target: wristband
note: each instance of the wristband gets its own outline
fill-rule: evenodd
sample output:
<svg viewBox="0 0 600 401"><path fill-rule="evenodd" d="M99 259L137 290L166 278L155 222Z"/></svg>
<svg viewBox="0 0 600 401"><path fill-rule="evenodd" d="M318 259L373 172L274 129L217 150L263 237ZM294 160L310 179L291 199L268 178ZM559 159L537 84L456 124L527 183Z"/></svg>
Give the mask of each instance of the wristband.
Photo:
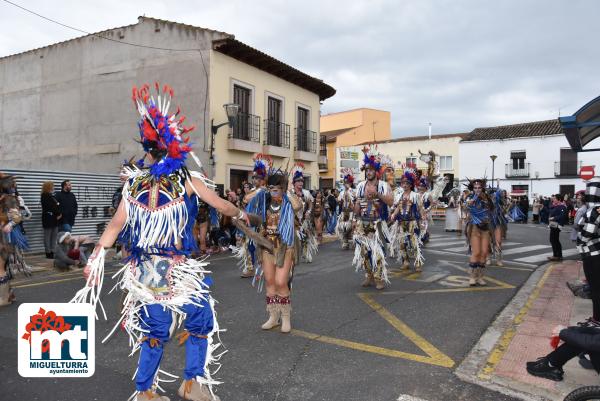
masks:
<svg viewBox="0 0 600 401"><path fill-rule="evenodd" d="M234 218L238 220L245 218L244 217L244 212L240 209L239 208L239 212Z"/></svg>

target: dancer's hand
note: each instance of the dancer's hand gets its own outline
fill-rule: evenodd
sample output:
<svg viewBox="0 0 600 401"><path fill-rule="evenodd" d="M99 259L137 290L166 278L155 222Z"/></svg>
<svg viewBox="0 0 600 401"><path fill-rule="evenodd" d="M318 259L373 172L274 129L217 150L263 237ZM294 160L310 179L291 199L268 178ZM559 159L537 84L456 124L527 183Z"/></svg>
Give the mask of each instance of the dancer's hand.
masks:
<svg viewBox="0 0 600 401"><path fill-rule="evenodd" d="M6 234L8 234L12 231L13 227L14 226L10 223L6 223L2 228L2 232Z"/></svg>

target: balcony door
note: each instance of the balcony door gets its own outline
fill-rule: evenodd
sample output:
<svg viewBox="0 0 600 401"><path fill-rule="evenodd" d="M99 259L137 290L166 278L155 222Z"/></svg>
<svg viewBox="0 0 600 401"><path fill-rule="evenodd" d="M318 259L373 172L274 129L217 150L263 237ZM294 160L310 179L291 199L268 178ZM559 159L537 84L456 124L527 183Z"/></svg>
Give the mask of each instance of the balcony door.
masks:
<svg viewBox="0 0 600 401"><path fill-rule="evenodd" d="M250 102L251 90L247 88L238 85L234 85L233 92L233 102L239 105L239 112L237 122L233 129L233 137L240 139L249 140L249 136L250 122L249 118L250 110Z"/></svg>
<svg viewBox="0 0 600 401"><path fill-rule="evenodd" d="M565 149L560 149L560 176L575 176L578 174L577 163L577 153L572 150L573 149L567 148L563 148Z"/></svg>
<svg viewBox="0 0 600 401"><path fill-rule="evenodd" d="M278 99L272 97L268 97L268 140L268 145L278 146L282 146L281 133L281 124L282 101Z"/></svg>
<svg viewBox="0 0 600 401"><path fill-rule="evenodd" d="M298 135L297 142L298 150L303 151L310 151L308 141L308 118L309 110L299 107L298 107L297 118L297 137Z"/></svg>

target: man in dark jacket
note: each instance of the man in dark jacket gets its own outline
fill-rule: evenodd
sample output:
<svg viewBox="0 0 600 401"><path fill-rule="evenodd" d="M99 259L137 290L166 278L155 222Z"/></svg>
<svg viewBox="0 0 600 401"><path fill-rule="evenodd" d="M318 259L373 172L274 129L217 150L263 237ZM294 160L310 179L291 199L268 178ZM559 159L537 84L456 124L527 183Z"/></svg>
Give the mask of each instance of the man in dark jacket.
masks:
<svg viewBox="0 0 600 401"><path fill-rule="evenodd" d="M564 373L563 366L572 358L582 353L589 354L592 365L596 371L600 373L600 329L589 327L579 327L575 326L561 330L559 334L559 339L565 342L549 354L535 361L526 363L526 368L529 374L535 376L557 381L562 381Z"/></svg>
<svg viewBox="0 0 600 401"><path fill-rule="evenodd" d="M61 183L61 191L55 194L55 198L59 203L60 213L62 215L58 222L59 228L60 231L71 232L75 222L75 218L78 212L78 204L75 195L71 192L72 188L70 180L66 180Z"/></svg>
<svg viewBox="0 0 600 401"><path fill-rule="evenodd" d="M560 195L554 195L552 198L552 203L549 216L550 237L550 241L553 251L553 256L547 258L551 261L562 261L562 246L560 242L560 233L561 229L567 220L567 210L565 205L561 200Z"/></svg>

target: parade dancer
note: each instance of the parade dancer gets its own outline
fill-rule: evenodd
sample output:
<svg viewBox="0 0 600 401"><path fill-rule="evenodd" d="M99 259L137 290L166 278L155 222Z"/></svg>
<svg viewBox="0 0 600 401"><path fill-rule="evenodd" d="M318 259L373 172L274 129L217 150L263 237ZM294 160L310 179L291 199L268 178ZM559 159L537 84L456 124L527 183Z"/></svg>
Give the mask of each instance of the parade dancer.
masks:
<svg viewBox="0 0 600 401"><path fill-rule="evenodd" d="M319 245L322 241L324 222L325 219L324 214L324 196L322 191L318 190L315 194L311 217L314 225L317 238Z"/></svg>
<svg viewBox="0 0 600 401"><path fill-rule="evenodd" d="M354 182L354 174L352 169L346 167L342 169L342 177L344 184L344 188L337 198L341 208L341 211L336 228L336 232L342 244L342 249L346 250L349 249L352 238L352 222L354 218L353 214L354 204L356 196L353 186Z"/></svg>
<svg viewBox="0 0 600 401"><path fill-rule="evenodd" d="M315 227L313 223L312 214L314 199L308 190L304 189L304 165L301 163L296 163L292 169L290 174L292 177L292 187L290 190L300 201L302 205L301 209L296 214L296 221L297 235L300 242L301 255L303 260L312 263L313 258L318 250L319 240L315 231Z"/></svg>
<svg viewBox="0 0 600 401"><path fill-rule="evenodd" d="M431 215L431 211L433 207L433 201L431 193L428 191L429 185L426 177L421 177L418 184L419 198L419 202L421 213L420 226L421 224L421 235L422 243L425 244L429 242L429 233L428 229L430 224L433 224L433 220Z"/></svg>
<svg viewBox="0 0 600 401"><path fill-rule="evenodd" d="M298 257L298 239L295 232L296 228L296 214L302 211L303 207L302 201L291 191L286 191L288 184L288 173L278 169L270 169L267 181L269 195L266 206L266 218L259 229L259 235L268 241L271 249L264 247L259 248L262 268L261 285L263 277L266 289L266 309L269 315L268 320L260 327L264 330L269 330L281 324L280 331L285 334L291 332L291 307L290 292L294 266Z"/></svg>
<svg viewBox="0 0 600 401"><path fill-rule="evenodd" d="M406 167L401 179L402 193L394 201L393 211L390 219L393 223L390 229L392 235L391 252L391 256L396 256L398 261L402 263L401 270L408 270L410 267L410 259L413 260L415 272L421 272L424 261L422 250L422 220L423 214L421 206L420 197L414 190L415 184L417 177L414 171L411 167Z"/></svg>
<svg viewBox="0 0 600 401"><path fill-rule="evenodd" d="M265 185L268 172L272 166L272 161L271 156L259 153L254 156L253 161L254 161L253 174L254 188L248 193L243 196L242 203L245 207L246 212L260 216L263 221L266 217L266 207L267 189ZM253 277L253 284L256 284L257 279L260 274L259 257L256 244L249 238L241 233L239 233L240 242L236 244L238 246L232 248L234 255L240 260L239 264L242 270L241 278L246 278ZM253 228L258 231L258 226Z"/></svg>
<svg viewBox="0 0 600 401"><path fill-rule="evenodd" d="M120 279L115 287L127 291L121 305L122 315L104 342L120 327L128 334L133 353L141 351L135 376L136 391L132 397L139 401L167 401L168 397L160 396L155 392L161 389L159 373L167 374L159 369L165 344L169 340L172 330L183 326L184 330L178 335L180 344L185 344L186 354L183 380L177 394L184 399L198 401L218 400L213 391L213 385L218 384L209 367L220 359L215 352L220 345L213 336L219 330L214 311L214 303L209 288L212 283L206 262L190 258L197 245L192 232L199 197L225 215L247 222L248 215L210 189L214 184L201 174L187 169L185 161L188 154L200 165L188 144L188 134L194 127L183 127L184 117L168 112L173 90L167 86L162 89L156 84L156 95L151 95L149 85L133 90L133 101L141 117L139 124L140 140L146 154L147 167L131 167L128 172L129 178L123 188L123 196L116 212L100 239L84 271L87 281L85 287L79 290L71 302L98 304L105 318L106 314L100 298L104 277L105 248L110 248L117 238L127 248L129 256L124 267L114 275Z"/></svg>
<svg viewBox="0 0 600 401"><path fill-rule="evenodd" d="M0 306L6 306L15 301L16 297L10 286L10 283L16 270L21 272L27 276L31 275L30 269L25 262L23 256L23 251L29 250L27 240L21 228L20 223L25 219L32 216L29 210L24 206L23 212L20 211L21 201L16 192L16 177L5 174L0 172Z"/></svg>
<svg viewBox="0 0 600 401"><path fill-rule="evenodd" d="M489 250L491 221L494 210L493 202L489 195L485 192L486 179L476 179L469 182L468 187L471 192L466 199L466 205L468 212L467 226L465 230L471 252L469 265L470 271L469 286L479 285L483 286L487 284L483 279L485 264Z"/></svg>
<svg viewBox="0 0 600 401"><path fill-rule="evenodd" d="M508 204L507 204L504 191L497 188L491 193L491 197L493 204L493 209L491 218L492 238L492 252L497 266L503 266L502 255L502 244L503 240L506 236L507 226L508 222L506 216ZM489 255L486 261L487 265L492 264Z"/></svg>
<svg viewBox="0 0 600 401"><path fill-rule="evenodd" d="M381 171L380 158L366 146L363 150L364 157L362 169L366 172L366 180L359 183L357 187L354 208L354 239L356 246L353 261L356 271L364 271L365 277L362 286L367 287L375 283L377 290L385 289L385 284L389 283L385 251L386 245L390 240L390 235L387 224L389 214L388 207L392 205L393 199L389 185L384 181L379 180Z"/></svg>

